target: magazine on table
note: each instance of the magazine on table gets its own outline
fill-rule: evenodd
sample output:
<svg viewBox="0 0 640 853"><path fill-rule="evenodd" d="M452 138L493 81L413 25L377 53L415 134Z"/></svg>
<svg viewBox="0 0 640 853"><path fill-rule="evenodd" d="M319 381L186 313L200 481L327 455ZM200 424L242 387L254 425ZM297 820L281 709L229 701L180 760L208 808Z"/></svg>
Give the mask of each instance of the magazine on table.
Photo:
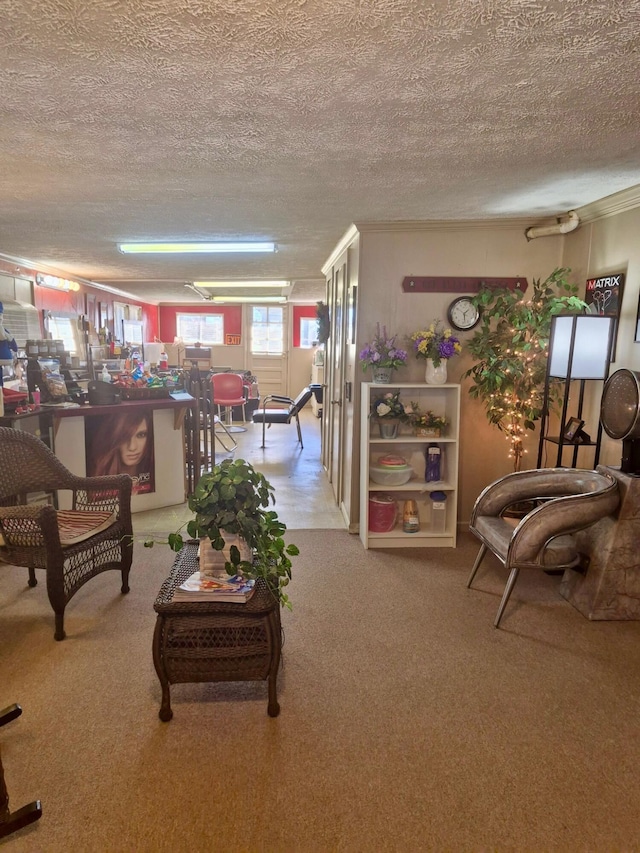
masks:
<svg viewBox="0 0 640 853"><path fill-rule="evenodd" d="M173 594L173 600L188 601L245 602L250 598L254 590L255 581L251 579L246 579L239 575L219 577L206 576L197 571L176 588Z"/></svg>

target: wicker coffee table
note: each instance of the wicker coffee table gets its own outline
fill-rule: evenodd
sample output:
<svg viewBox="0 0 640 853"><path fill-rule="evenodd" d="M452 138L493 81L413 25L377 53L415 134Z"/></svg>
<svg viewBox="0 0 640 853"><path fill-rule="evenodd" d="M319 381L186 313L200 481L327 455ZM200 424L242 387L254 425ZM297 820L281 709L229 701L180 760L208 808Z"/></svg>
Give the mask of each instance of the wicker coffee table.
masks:
<svg viewBox="0 0 640 853"><path fill-rule="evenodd" d="M173 590L199 568L197 556L198 542L192 540L177 554L170 574L163 584L154 605L157 618L153 641L153 660L162 689L162 698L159 716L162 721L169 721L173 715L170 704L170 685L175 683L232 681L268 680L268 714L274 718L280 713L276 685L282 645L279 604L261 579L257 579L254 593L247 603L229 603L173 601Z"/></svg>

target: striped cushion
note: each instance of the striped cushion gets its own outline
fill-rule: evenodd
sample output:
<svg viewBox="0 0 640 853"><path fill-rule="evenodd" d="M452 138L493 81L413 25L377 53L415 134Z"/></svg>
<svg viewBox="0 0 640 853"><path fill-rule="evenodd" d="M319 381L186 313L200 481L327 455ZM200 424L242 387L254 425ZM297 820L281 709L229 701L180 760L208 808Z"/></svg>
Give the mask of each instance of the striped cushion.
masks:
<svg viewBox="0 0 640 853"><path fill-rule="evenodd" d="M56 512L61 544L65 547L85 540L107 528L117 520L117 515L115 511L111 512L107 510L101 511L71 510L64 510Z"/></svg>

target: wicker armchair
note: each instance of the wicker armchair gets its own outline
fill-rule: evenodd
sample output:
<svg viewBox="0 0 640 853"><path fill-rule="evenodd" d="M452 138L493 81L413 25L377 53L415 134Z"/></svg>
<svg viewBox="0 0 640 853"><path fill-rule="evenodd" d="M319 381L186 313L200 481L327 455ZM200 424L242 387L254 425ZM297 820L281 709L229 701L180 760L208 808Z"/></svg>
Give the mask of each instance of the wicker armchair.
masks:
<svg viewBox="0 0 640 853"><path fill-rule="evenodd" d="M37 584L35 569L46 569L47 591L55 616L55 640L64 640L64 613L66 605L77 591L91 578L107 570L119 570L122 575L121 593L129 592L128 577L132 561L133 541L131 514L132 480L127 474L86 478L73 475L40 439L26 432L0 427L0 562L27 567L29 571L29 587ZM27 493L60 492L65 490L72 492L72 509L58 512L51 504L25 503Z"/></svg>

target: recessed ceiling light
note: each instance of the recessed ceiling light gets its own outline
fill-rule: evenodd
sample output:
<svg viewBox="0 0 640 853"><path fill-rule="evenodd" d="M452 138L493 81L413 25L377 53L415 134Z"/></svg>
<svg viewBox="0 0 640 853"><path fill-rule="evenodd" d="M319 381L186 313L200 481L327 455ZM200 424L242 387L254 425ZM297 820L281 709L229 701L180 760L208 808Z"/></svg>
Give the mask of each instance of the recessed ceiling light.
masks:
<svg viewBox="0 0 640 853"><path fill-rule="evenodd" d="M276 252L275 242L267 242L243 241L241 242L216 242L168 243L118 243L119 251L126 254L165 253L237 253Z"/></svg>
<svg viewBox="0 0 640 853"><path fill-rule="evenodd" d="M196 281L192 282L194 286L206 288L256 288L265 287L276 288L289 286L289 281L281 281Z"/></svg>

